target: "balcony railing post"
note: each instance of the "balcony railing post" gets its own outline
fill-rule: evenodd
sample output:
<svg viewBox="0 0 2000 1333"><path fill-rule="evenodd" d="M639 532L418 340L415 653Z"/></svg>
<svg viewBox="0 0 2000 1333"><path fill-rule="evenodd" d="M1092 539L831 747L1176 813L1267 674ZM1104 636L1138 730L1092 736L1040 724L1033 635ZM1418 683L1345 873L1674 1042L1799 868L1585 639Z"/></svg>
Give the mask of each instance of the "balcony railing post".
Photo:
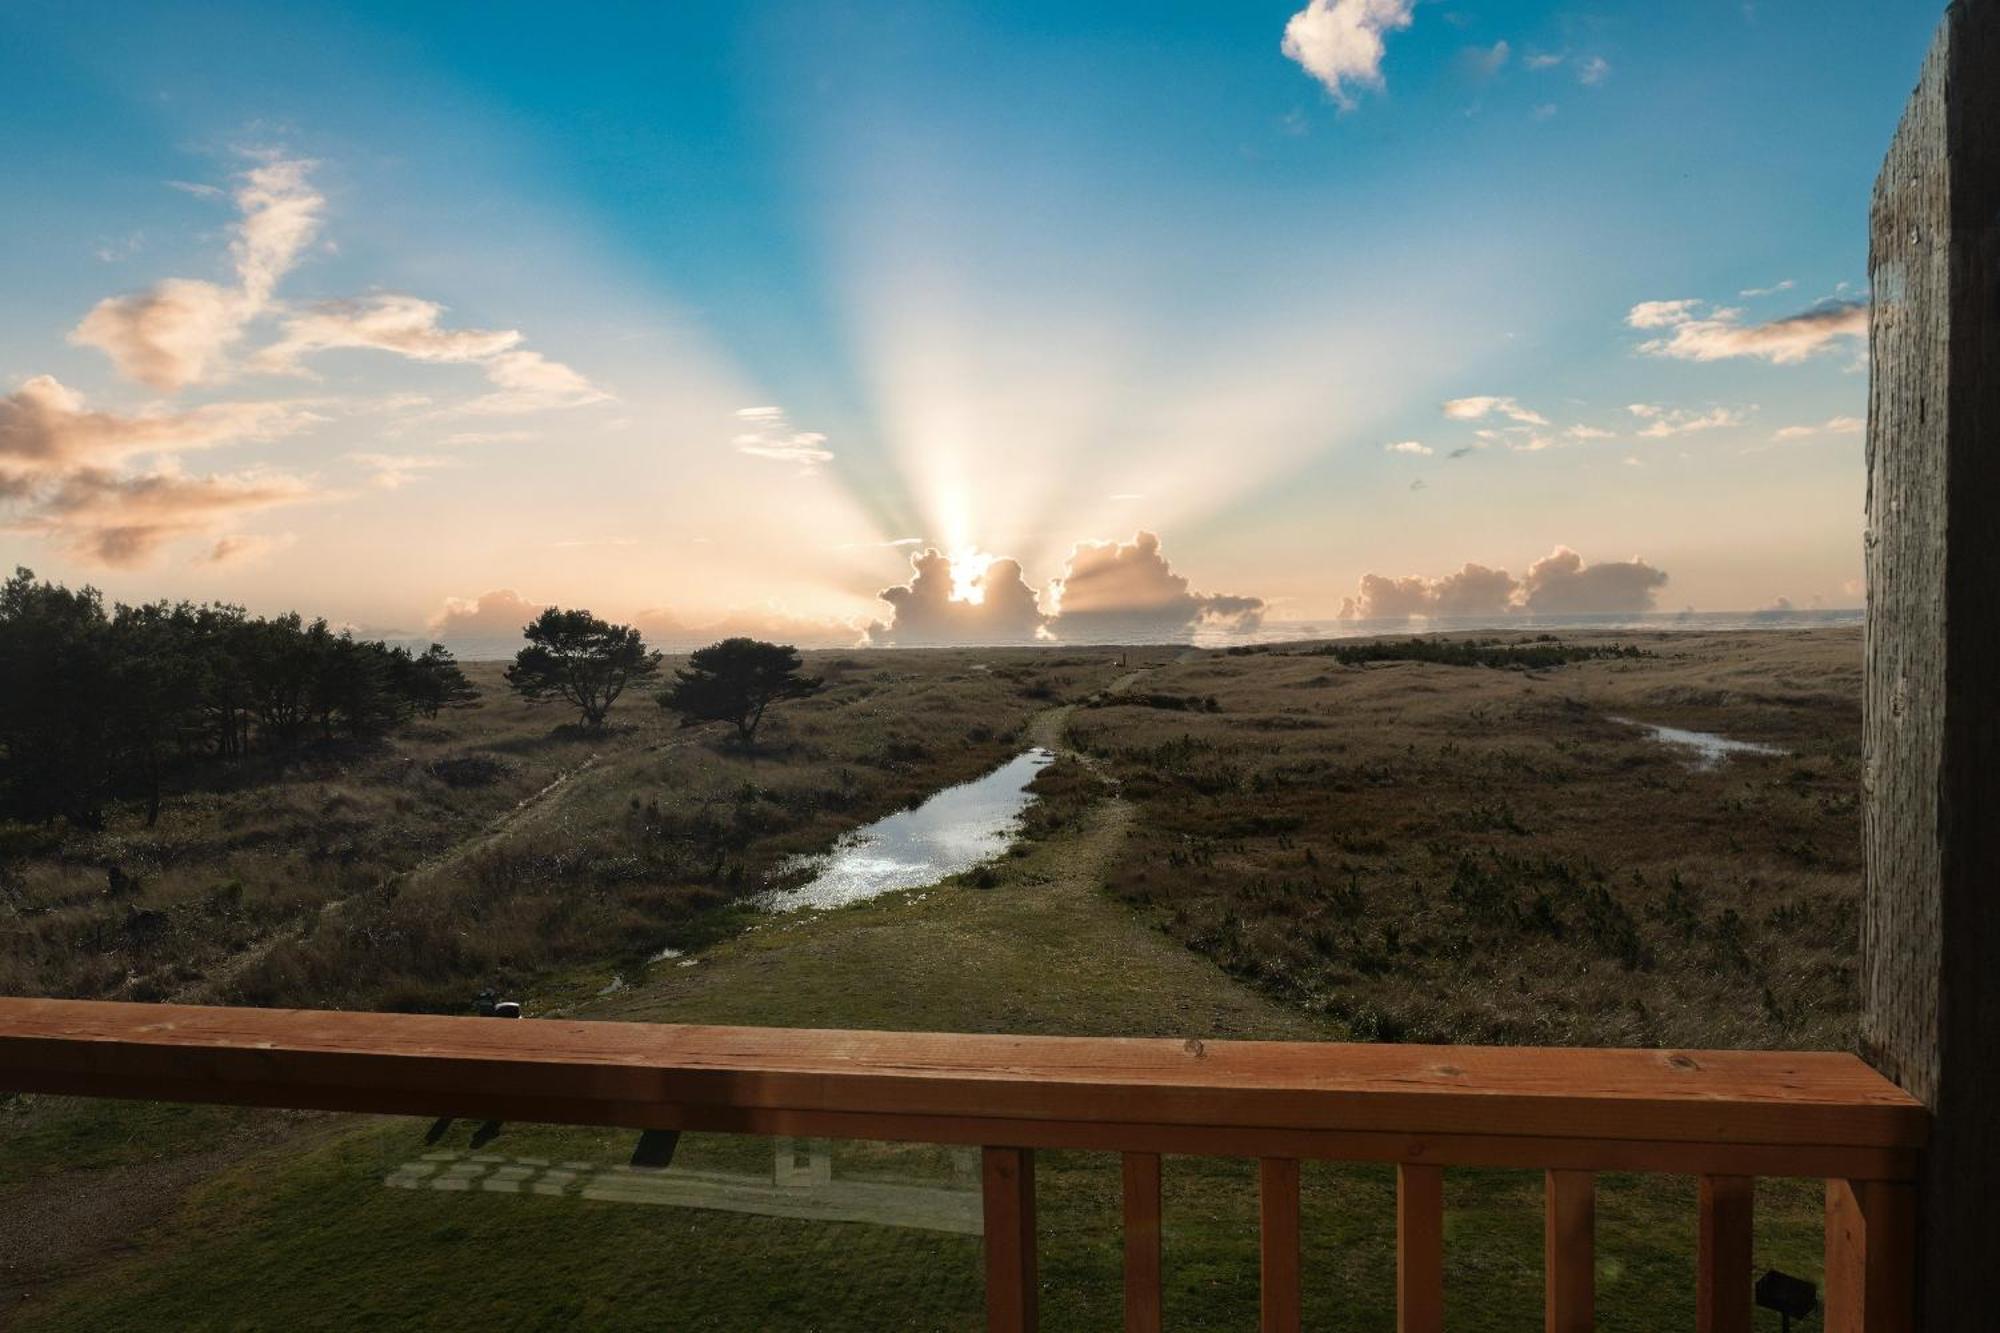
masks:
<svg viewBox="0 0 2000 1333"><path fill-rule="evenodd" d="M1827 1182L1825 1333L1906 1333L1915 1327L1915 1292L1916 1190L1905 1183L1837 1180ZM1980 1326L1995 1312L1975 1312ZM1988 1256L1988 1262L2000 1262L2000 1256Z"/></svg>
<svg viewBox="0 0 2000 1333"><path fill-rule="evenodd" d="M1699 1185L1697 1333L1750 1333L1753 1307L1752 1254L1755 1180L1751 1177L1704 1175Z"/></svg>
<svg viewBox="0 0 2000 1333"><path fill-rule="evenodd" d="M1260 1161L1260 1207L1261 1223L1260 1268L1262 1333L1299 1333L1302 1317L1300 1186L1300 1162L1289 1158L1265 1158Z"/></svg>
<svg viewBox="0 0 2000 1333"><path fill-rule="evenodd" d="M1124 1317L1127 1333L1161 1333L1162 1315L1161 1157L1152 1153L1127 1153L1123 1157L1124 1238Z"/></svg>
<svg viewBox="0 0 2000 1333"><path fill-rule="evenodd" d="M1406 1163L1397 1167L1397 1287L1398 1333L1442 1333L1444 1323L1443 1300L1443 1169L1435 1165Z"/></svg>
<svg viewBox="0 0 2000 1333"><path fill-rule="evenodd" d="M1023 1148L987 1147L982 1151L987 1322L990 1333L1032 1333L1038 1322L1038 1284L1035 1223L1034 1151Z"/></svg>
<svg viewBox="0 0 2000 1333"><path fill-rule="evenodd" d="M1589 1172L1552 1169L1546 1173L1545 1228L1545 1327L1548 1333L1586 1333L1594 1327L1594 1238L1595 1210L1594 1175Z"/></svg>

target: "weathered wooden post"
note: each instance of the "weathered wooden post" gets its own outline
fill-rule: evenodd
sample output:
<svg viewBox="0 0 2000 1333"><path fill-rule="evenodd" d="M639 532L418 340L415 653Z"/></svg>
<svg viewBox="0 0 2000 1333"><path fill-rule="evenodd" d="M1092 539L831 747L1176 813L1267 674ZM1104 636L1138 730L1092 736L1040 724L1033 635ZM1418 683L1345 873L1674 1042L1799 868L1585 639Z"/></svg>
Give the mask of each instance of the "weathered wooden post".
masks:
<svg viewBox="0 0 2000 1333"><path fill-rule="evenodd" d="M1934 1110L1934 1135L1915 1197L1879 1182L1833 1182L1829 1194L1828 1329L1906 1327L1892 1307L1915 1293L1917 1327L1931 1331L2000 1328L2000 57L2000 0L1957 0L1948 10L1877 181L1871 217L1872 371L1868 450L1865 760L1867 878L1860 941L1864 1055ZM1914 1272L1900 1272L1896 1252L1914 1245Z"/></svg>

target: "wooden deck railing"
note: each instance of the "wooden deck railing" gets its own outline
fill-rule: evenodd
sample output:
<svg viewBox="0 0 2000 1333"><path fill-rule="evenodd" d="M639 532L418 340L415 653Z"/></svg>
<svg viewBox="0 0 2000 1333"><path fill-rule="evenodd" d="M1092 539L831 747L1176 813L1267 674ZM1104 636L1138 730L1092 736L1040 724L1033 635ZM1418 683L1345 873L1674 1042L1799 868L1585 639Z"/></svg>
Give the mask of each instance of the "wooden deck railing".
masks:
<svg viewBox="0 0 2000 1333"><path fill-rule="evenodd" d="M0 1090L661 1129L879 1139L982 1146L989 1326L1032 1329L1037 1303L1034 1149L1101 1149L1124 1154L1127 1328L1160 1327L1160 1154L1236 1156L1260 1161L1263 1327L1298 1328L1301 1296L1299 1161L1308 1158L1396 1163L1399 1328L1430 1331L1443 1327L1443 1170L1458 1165L1546 1170L1546 1327L1585 1330L1593 1323L1594 1172L1615 1170L1699 1175L1699 1327L1718 1331L1750 1328L1752 1178L1763 1175L1827 1179L1827 1329L1901 1330L1909 1326L1914 1177L1929 1118L1918 1102L1847 1054L1353 1045L896 1033L542 1021L0 999Z"/></svg>

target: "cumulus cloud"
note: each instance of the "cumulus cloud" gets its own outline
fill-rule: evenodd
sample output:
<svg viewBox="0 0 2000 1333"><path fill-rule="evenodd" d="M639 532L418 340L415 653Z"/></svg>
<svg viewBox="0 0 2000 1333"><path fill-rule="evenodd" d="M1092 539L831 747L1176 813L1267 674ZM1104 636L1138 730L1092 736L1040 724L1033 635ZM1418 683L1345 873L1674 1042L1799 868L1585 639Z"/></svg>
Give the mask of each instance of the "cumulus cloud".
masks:
<svg viewBox="0 0 2000 1333"><path fill-rule="evenodd" d="M318 418L289 403L217 403L182 411L127 415L90 409L81 396L50 376L37 376L0 400L0 496L14 507L9 529L41 535L87 559L122 567L141 563L169 540L203 533L233 514L297 502L311 494L305 481L257 471L228 476L190 477L168 463L134 475L121 475L114 466L141 455L167 455L287 435Z"/></svg>
<svg viewBox="0 0 2000 1333"><path fill-rule="evenodd" d="M168 470L123 477L102 469L84 468L67 474L34 495L32 505L11 527L49 537L82 558L118 568L143 564L166 542L208 532L222 520L311 498L312 489L304 480L276 473L254 472L233 475L189 476Z"/></svg>
<svg viewBox="0 0 2000 1333"><path fill-rule="evenodd" d="M1062 572L1040 596L1013 559L978 557L956 561L931 547L911 555L912 579L879 594L893 608L890 622L870 625L869 636L874 642L905 644L970 643L989 644L1054 639L1067 642L1111 642L1184 638L1201 629L1248 630L1260 623L1266 604L1257 597L1200 593L1169 565L1156 534L1141 531L1131 542L1083 542L1074 547Z"/></svg>
<svg viewBox="0 0 2000 1333"><path fill-rule="evenodd" d="M225 285L198 279L168 278L144 292L109 298L98 303L69 335L74 343L101 349L124 375L165 393L217 376L228 348L240 338L246 325L269 307L277 284L317 233L325 200L308 182L311 162L271 157L241 175L233 196L241 217L232 230L230 249L237 282Z"/></svg>
<svg viewBox="0 0 2000 1333"><path fill-rule="evenodd" d="M1525 578L1517 579L1506 570L1470 563L1444 577L1363 575L1355 595L1344 599L1339 617L1346 620L1491 620L1522 611L1546 615L1572 614L1634 613L1652 609L1655 591L1666 583L1667 575L1642 560L1585 564L1573 550L1561 546L1531 567Z"/></svg>
<svg viewBox="0 0 2000 1333"><path fill-rule="evenodd" d="M522 641L522 630L546 608L547 604L530 601L512 589L497 589L472 598L448 597L441 609L429 619L428 626L434 637L457 650L461 647L512 654Z"/></svg>
<svg viewBox="0 0 2000 1333"><path fill-rule="evenodd" d="M780 406L759 406L740 409L735 413L740 432L732 438L731 444L737 451L753 457L796 464L808 471L835 458L833 452L826 448L827 438L823 433L796 430Z"/></svg>
<svg viewBox="0 0 2000 1333"><path fill-rule="evenodd" d="M184 452L255 440L268 440L297 430L319 418L297 404L282 402L237 402L210 404L180 412L156 411L132 415L89 409L82 395L44 374L27 380L17 391L0 398L0 473L35 479L83 464L103 465L141 454Z"/></svg>
<svg viewBox="0 0 2000 1333"><path fill-rule="evenodd" d="M1265 603L1256 597L1199 594L1191 590L1189 580L1171 569L1155 533L1140 531L1132 542L1084 542L1073 548L1063 575L1051 583L1048 600L1056 612L1048 624L1058 639L1094 641L1160 636L1174 637L1201 626L1245 631L1260 623Z"/></svg>
<svg viewBox="0 0 2000 1333"><path fill-rule="evenodd" d="M1412 440L1407 440L1384 445L1385 451L1391 453L1418 456L1429 456L1434 452L1430 447L1418 441Z"/></svg>
<svg viewBox="0 0 2000 1333"><path fill-rule="evenodd" d="M1356 105L1351 87L1383 88L1381 66L1385 51L1384 33L1406 29L1412 25L1415 0L1309 0L1308 6L1288 19L1281 45L1282 52L1316 78L1344 110Z"/></svg>
<svg viewBox="0 0 2000 1333"><path fill-rule="evenodd" d="M1518 589L1518 582L1505 571L1469 562L1456 573L1435 579L1421 576L1389 577L1373 573L1362 576L1357 595L1344 600L1340 618L1376 620L1479 618L1506 614Z"/></svg>
<svg viewBox="0 0 2000 1333"><path fill-rule="evenodd" d="M1584 424L1569 426L1563 433L1567 438L1580 441L1589 441L1616 438L1616 433L1609 430Z"/></svg>
<svg viewBox="0 0 2000 1333"><path fill-rule="evenodd" d="M1700 362L1742 357L1763 359L1776 364L1794 364L1841 345L1844 340L1865 338L1868 330L1868 302L1846 298L1823 303L1801 313L1761 323L1745 324L1742 310L1725 307L1704 307L1697 299L1641 302L1628 312L1626 323L1634 329L1665 331L1664 335L1641 343L1638 351L1648 355Z"/></svg>
<svg viewBox="0 0 2000 1333"><path fill-rule="evenodd" d="M1653 609L1657 591L1668 582L1668 575L1640 558L1587 565L1573 549L1559 546L1548 556L1534 563L1522 581L1521 603L1528 612L1538 614L1596 614L1639 613Z"/></svg>
<svg viewBox="0 0 2000 1333"><path fill-rule="evenodd" d="M911 557L912 576L909 583L884 589L878 596L893 609L890 622L870 625L869 634L875 642L911 645L951 643L1002 643L1031 641L1043 637L1045 621L1034 590L1026 582L1019 562L1006 558L993 559L984 569L962 583L955 575L952 558L929 546Z"/></svg>
<svg viewBox="0 0 2000 1333"><path fill-rule="evenodd" d="M1833 435L1856 434L1865 432L1866 424L1863 419L1852 416L1835 416L1821 423L1789 426L1778 429L1772 439L1779 441L1788 441Z"/></svg>
<svg viewBox="0 0 2000 1333"><path fill-rule="evenodd" d="M1741 425L1746 417L1742 410L1714 406L1704 411L1668 407L1654 404L1630 404L1627 409L1632 415L1649 423L1637 432L1643 438L1663 438Z"/></svg>
<svg viewBox="0 0 2000 1333"><path fill-rule="evenodd" d="M1494 77L1507 63L1511 54L1510 43L1501 39L1491 47L1468 47L1461 54L1461 62L1466 72L1475 78L1484 79Z"/></svg>
<svg viewBox="0 0 2000 1333"><path fill-rule="evenodd" d="M1504 396L1472 396L1447 401L1443 405L1444 416L1454 420L1480 420L1496 414L1522 424L1534 426L1548 426L1548 419L1539 413L1523 406L1515 398Z"/></svg>
<svg viewBox="0 0 2000 1333"><path fill-rule="evenodd" d="M1577 77L1579 82L1587 86L1594 86L1603 83L1609 76L1612 70L1609 62L1600 56L1591 56L1580 62L1577 67Z"/></svg>

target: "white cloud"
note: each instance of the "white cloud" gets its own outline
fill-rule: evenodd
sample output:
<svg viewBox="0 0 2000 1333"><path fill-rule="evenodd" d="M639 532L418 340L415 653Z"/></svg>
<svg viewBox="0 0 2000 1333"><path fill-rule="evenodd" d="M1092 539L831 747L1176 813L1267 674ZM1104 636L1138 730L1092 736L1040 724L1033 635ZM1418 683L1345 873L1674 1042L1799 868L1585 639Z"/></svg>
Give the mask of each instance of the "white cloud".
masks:
<svg viewBox="0 0 2000 1333"><path fill-rule="evenodd" d="M1428 446L1418 441L1412 440L1405 440L1384 445L1385 451L1391 453L1418 456L1430 456L1434 451Z"/></svg>
<svg viewBox="0 0 2000 1333"><path fill-rule="evenodd" d="M511 349L483 362L488 378L498 390L465 403L463 411L488 415L512 415L583 406L611 400L611 395L568 366L534 351Z"/></svg>
<svg viewBox="0 0 2000 1333"><path fill-rule="evenodd" d="M1512 397L1498 396L1473 396L1446 401L1443 405L1444 416L1456 420L1479 420L1496 414L1526 425L1548 426L1548 419L1537 412L1525 407Z"/></svg>
<svg viewBox="0 0 2000 1333"><path fill-rule="evenodd" d="M1626 317L1627 326L1638 329L1651 329L1669 327L1686 322L1694 317L1693 312L1701 303L1697 298L1649 301L1639 303L1631 308Z"/></svg>
<svg viewBox="0 0 2000 1333"><path fill-rule="evenodd" d="M732 448L749 456L796 464L806 471L811 471L819 464L831 461L836 455L826 447L827 437L822 433L796 430L780 406L759 406L740 409L734 414L742 429L731 440Z"/></svg>
<svg viewBox="0 0 2000 1333"><path fill-rule="evenodd" d="M1577 77L1579 82L1587 86L1594 86L1602 83L1609 77L1611 70L1610 63L1600 56L1592 56L1580 62L1577 68Z"/></svg>
<svg viewBox="0 0 2000 1333"><path fill-rule="evenodd" d="M1776 431L1772 438L1779 441L1788 441L1833 435L1856 434L1866 431L1866 423L1863 419L1851 416L1836 416L1818 424L1786 426Z"/></svg>
<svg viewBox="0 0 2000 1333"><path fill-rule="evenodd" d="M1759 298L1776 294L1791 290L1796 286L1796 280L1786 279L1768 287L1760 288L1748 288L1740 291L1739 296L1745 298Z"/></svg>
<svg viewBox="0 0 2000 1333"><path fill-rule="evenodd" d="M1671 330L1666 336L1643 342L1638 349L1648 355L1701 362L1740 357L1762 358L1776 364L1795 364L1836 346L1841 340L1865 338L1868 328L1868 302L1848 299L1827 302L1801 313L1758 324L1744 324L1741 310L1714 306L1704 314L1698 313L1701 303L1693 300L1641 302L1629 311L1626 322L1633 328Z"/></svg>
<svg viewBox="0 0 2000 1333"><path fill-rule="evenodd" d="M1485 79L1493 77L1507 64L1511 54L1510 43L1501 39L1491 47L1469 47L1462 53L1461 60L1466 71L1476 78Z"/></svg>
<svg viewBox="0 0 2000 1333"><path fill-rule="evenodd" d="M1062 576L1051 582L1047 600L1054 611L1048 625L1057 638L1066 641L1098 641L1180 636L1198 625L1243 630L1259 624L1265 605L1260 598L1192 592L1188 579L1172 570L1154 533L1139 531L1132 542L1083 542L1073 548Z"/></svg>
<svg viewBox="0 0 2000 1333"><path fill-rule="evenodd" d="M1627 410L1634 416L1650 423L1636 433L1644 438L1663 438L1742 425L1746 414L1740 409L1713 407L1703 411L1668 407L1654 404L1630 404Z"/></svg>
<svg viewBox="0 0 2000 1333"><path fill-rule="evenodd" d="M425 455L395 455L367 452L356 452L345 455L346 459L361 466L370 472L368 485L381 490L397 490L421 478L430 471L462 465L461 460L447 456Z"/></svg>
<svg viewBox="0 0 2000 1333"><path fill-rule="evenodd" d="M1547 614L1598 614L1637 613L1652 610L1657 591L1668 582L1668 574L1636 557L1629 560L1586 564L1574 550L1559 545L1550 555L1532 565L1522 582L1522 604L1528 612Z"/></svg>
<svg viewBox="0 0 2000 1333"><path fill-rule="evenodd" d="M1603 614L1640 612L1651 609L1656 591L1667 582L1667 575L1641 559L1587 564L1572 549L1561 546L1532 566L1525 578L1517 580L1505 570L1468 562L1458 572L1437 579L1417 575L1394 577L1373 573L1362 576L1355 596L1344 599L1340 617L1348 620L1497 619L1518 611L1546 614Z"/></svg>
<svg viewBox="0 0 2000 1333"><path fill-rule="evenodd" d="M1344 110L1356 105L1350 87L1383 88L1384 33L1410 28L1415 0L1309 0L1308 6L1288 19L1281 44L1281 51L1317 79Z"/></svg>
<svg viewBox="0 0 2000 1333"><path fill-rule="evenodd" d="M1564 432L1565 436L1573 440L1588 441L1616 438L1616 432L1584 424L1569 426Z"/></svg>
<svg viewBox="0 0 2000 1333"><path fill-rule="evenodd" d="M1562 64L1567 58L1566 54L1561 53L1540 52L1532 53L1525 58L1524 64L1529 70L1539 72L1554 68Z"/></svg>
<svg viewBox="0 0 2000 1333"><path fill-rule="evenodd" d="M259 351L255 361L262 370L298 371L303 356L330 349L364 349L384 351L418 361L455 363L486 361L518 346L524 336L517 330L443 329L439 324L445 308L438 303L408 295L389 293L360 299L327 302L285 319L283 339Z"/></svg>
<svg viewBox="0 0 2000 1333"><path fill-rule="evenodd" d="M103 350L123 374L165 393L219 376L227 348L240 338L246 325L269 307L276 285L291 268L317 231L325 199L307 182L311 162L271 157L242 175L233 197L242 217L233 229L230 249L237 280L233 287L198 279L168 278L145 292L104 299L71 332L71 342Z"/></svg>

